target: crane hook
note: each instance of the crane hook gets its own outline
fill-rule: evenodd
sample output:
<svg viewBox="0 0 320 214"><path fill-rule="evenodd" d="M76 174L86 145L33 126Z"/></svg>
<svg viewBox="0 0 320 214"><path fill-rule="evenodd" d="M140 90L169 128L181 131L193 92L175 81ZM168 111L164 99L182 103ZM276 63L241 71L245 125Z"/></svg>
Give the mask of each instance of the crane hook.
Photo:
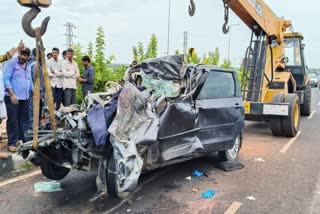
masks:
<svg viewBox="0 0 320 214"><path fill-rule="evenodd" d="M189 10L189 14L190 16L194 16L196 9L195 3L194 0L190 0Z"/></svg>
<svg viewBox="0 0 320 214"><path fill-rule="evenodd" d="M32 26L31 24L32 22L37 16L41 11L40 7L32 6L30 10L23 16L22 21L22 26L26 34L34 38L36 37L35 30ZM41 36L44 35L47 29L48 24L50 20L50 17L46 17L42 22L40 28Z"/></svg>
<svg viewBox="0 0 320 214"><path fill-rule="evenodd" d="M222 30L224 34L228 34L229 30L229 27L227 22L223 24Z"/></svg>

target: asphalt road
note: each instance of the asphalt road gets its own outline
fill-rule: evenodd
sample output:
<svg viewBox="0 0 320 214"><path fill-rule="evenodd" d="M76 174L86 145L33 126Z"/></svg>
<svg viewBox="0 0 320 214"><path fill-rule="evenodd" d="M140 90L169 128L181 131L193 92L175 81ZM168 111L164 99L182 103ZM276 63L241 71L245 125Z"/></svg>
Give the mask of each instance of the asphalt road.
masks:
<svg viewBox="0 0 320 214"><path fill-rule="evenodd" d="M320 93L319 89L313 89L312 108L315 113L309 118L303 117L300 126L301 135L294 139L272 137L268 124L261 123L247 122L245 138L240 157L240 162L245 165L244 169L226 173L217 168L217 160L215 156L197 159L155 171L142 176L140 181L140 185L136 193L131 196L130 201L118 199L109 198L93 203L87 202L95 191L95 173L72 172L61 182L63 191L54 193L34 193L33 183L40 181L47 181L44 177L39 175L20 181L0 187L0 213L10 214L27 213L123 213L129 212L134 213L207 213L222 214L226 212L241 214L258 214L263 213L270 214L315 214L320 213L320 125ZM205 171L208 177L192 177L191 181L186 179L195 170ZM201 198L201 193L211 189L216 192L215 196L208 200ZM200 192L192 192L192 189L198 189Z"/></svg>

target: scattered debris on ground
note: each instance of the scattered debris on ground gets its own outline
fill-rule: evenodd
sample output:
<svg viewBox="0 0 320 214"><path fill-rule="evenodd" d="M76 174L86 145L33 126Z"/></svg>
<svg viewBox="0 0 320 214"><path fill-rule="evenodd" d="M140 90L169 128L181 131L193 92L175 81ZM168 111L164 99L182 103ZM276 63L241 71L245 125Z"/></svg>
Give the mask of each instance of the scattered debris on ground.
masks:
<svg viewBox="0 0 320 214"><path fill-rule="evenodd" d="M43 192L48 193L62 191L61 187L61 183L56 181L51 181L53 182L38 182L34 184L35 193L36 192Z"/></svg>
<svg viewBox="0 0 320 214"><path fill-rule="evenodd" d="M192 174L192 176L199 177L203 176L204 174L204 173L197 170L195 170Z"/></svg>
<svg viewBox="0 0 320 214"><path fill-rule="evenodd" d="M255 197L251 196L250 196L246 198L248 199L246 200L252 201L256 201Z"/></svg>
<svg viewBox="0 0 320 214"><path fill-rule="evenodd" d="M194 188L193 190L192 188L192 192L196 193L199 192L199 189Z"/></svg>
<svg viewBox="0 0 320 214"><path fill-rule="evenodd" d="M4 176L10 174L14 168L14 164L13 161L12 156L7 157L9 158L4 159L0 159L0 176Z"/></svg>
<svg viewBox="0 0 320 214"><path fill-rule="evenodd" d="M261 158L257 158L256 157L255 162L264 163L265 163L265 160Z"/></svg>
<svg viewBox="0 0 320 214"><path fill-rule="evenodd" d="M206 192L203 192L202 194L202 198L206 199L210 199L215 195L215 191L214 190L210 190Z"/></svg>

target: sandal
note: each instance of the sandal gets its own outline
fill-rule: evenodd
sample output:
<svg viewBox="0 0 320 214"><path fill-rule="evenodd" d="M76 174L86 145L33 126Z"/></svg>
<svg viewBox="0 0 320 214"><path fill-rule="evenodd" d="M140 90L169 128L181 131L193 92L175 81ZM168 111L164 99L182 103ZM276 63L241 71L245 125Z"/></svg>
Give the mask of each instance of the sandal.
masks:
<svg viewBox="0 0 320 214"><path fill-rule="evenodd" d="M14 153L17 151L17 147L15 146L8 146L8 151Z"/></svg>

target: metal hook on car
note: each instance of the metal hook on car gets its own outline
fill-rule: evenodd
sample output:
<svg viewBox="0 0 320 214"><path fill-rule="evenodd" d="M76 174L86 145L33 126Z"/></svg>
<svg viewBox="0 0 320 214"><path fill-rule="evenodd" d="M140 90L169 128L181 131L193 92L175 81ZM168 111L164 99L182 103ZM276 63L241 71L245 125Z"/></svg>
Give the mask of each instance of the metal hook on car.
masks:
<svg viewBox="0 0 320 214"><path fill-rule="evenodd" d="M34 6L23 16L22 21L22 26L26 34L34 38L36 37L35 30L32 26L31 24L32 22L37 16L41 11L41 9L35 6ZM42 22L40 28L41 36L45 34L47 29L48 24L50 20L50 17L46 17Z"/></svg>
<svg viewBox="0 0 320 214"><path fill-rule="evenodd" d="M195 14L196 8L194 0L190 0L189 11L189 15L192 16Z"/></svg>

